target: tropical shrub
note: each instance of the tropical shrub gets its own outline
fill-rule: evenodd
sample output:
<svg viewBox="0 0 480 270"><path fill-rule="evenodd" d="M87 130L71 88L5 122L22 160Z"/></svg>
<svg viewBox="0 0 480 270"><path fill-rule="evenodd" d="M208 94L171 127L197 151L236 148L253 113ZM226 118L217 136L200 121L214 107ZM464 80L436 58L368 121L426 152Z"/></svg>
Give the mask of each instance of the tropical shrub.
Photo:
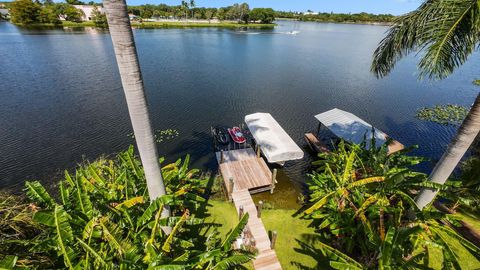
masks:
<svg viewBox="0 0 480 270"><path fill-rule="evenodd" d="M306 218L312 219L318 233L314 239L320 241L321 251L330 258L330 266L336 269L406 269L421 268L423 263L428 262L429 250L440 249L443 256L443 268L448 269L459 269L457 250L452 249L448 239L459 239L464 248L479 257L480 249L461 237L452 229L439 222L445 218L453 224L458 224L455 219L434 209L428 208L419 210L413 198L417 191L423 187L441 188L427 181L426 174L413 171L410 167L424 161L420 158L406 155L408 149L388 155L386 144L379 148L366 149L366 144L358 145L348 145L341 141L334 152L319 154L320 159L313 163L319 168L310 175L311 206L304 212ZM375 145L374 141L369 145Z"/></svg>
<svg viewBox="0 0 480 270"><path fill-rule="evenodd" d="M150 202L143 170L131 147L128 151L119 154L115 160L103 159L82 165L72 174L66 171L64 179L58 183L58 196L51 196L39 182L26 182L26 193L33 203L35 209L32 220L41 226L42 230L34 240L38 243L30 249L51 257L50 265L40 265L45 268L126 269L142 269L146 268L165 269L234 269L238 266L251 260L253 254L245 249L232 250L232 242L241 234L249 215L244 216L236 227L222 241L216 232L205 230L202 219L195 217L196 210L202 203L206 203L203 197L207 179L199 179L199 170L188 170L189 157L163 167L164 180L169 194ZM168 207L171 213L171 217L162 217L161 212ZM7 263L11 261L12 257L6 257ZM40 267L32 262L31 267ZM24 242L33 241L28 237Z"/></svg>

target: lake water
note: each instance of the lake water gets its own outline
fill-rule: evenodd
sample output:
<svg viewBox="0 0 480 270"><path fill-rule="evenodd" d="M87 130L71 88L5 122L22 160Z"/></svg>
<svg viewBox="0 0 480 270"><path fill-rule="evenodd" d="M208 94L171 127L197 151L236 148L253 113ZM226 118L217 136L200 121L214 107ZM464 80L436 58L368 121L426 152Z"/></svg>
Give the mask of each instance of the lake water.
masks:
<svg viewBox="0 0 480 270"><path fill-rule="evenodd" d="M173 160L190 152L194 167L216 169L209 130L212 125L231 125L241 123L245 115L256 112L270 112L298 144L304 147L303 134L317 126L314 115L336 107L354 113L406 145L418 144L420 148L416 153L435 159L439 158L455 131L455 127L447 127L415 120L415 112L419 107L450 103L470 105L479 91L471 83L480 69L479 56L475 55L451 77L440 82L417 81L416 59L412 56L401 61L389 77L378 80L369 71L372 53L388 28L381 26L282 22L274 30L178 29L134 30L135 37L152 117L154 129L177 129L180 134L176 139L159 145L160 154ZM110 154L126 149L133 141L126 135L132 131L110 39L109 33L92 30L24 30L5 22L0 24L0 187L20 187L25 180L36 179L51 183L55 174L73 166L85 158L92 159L105 153ZM284 174L295 183L302 183L312 157L308 156L302 161L287 163ZM288 31L299 31L299 35L288 35ZM421 169L428 171L430 164Z"/></svg>

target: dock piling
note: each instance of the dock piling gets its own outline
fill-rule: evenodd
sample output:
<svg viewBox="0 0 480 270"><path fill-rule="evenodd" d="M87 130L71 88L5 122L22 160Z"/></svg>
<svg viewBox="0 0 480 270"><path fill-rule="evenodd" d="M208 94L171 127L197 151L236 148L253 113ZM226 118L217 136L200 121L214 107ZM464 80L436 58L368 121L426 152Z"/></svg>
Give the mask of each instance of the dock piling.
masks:
<svg viewBox="0 0 480 270"><path fill-rule="evenodd" d="M259 201L257 209L257 217L260 218L261 218L261 213L263 209L263 201Z"/></svg>
<svg viewBox="0 0 480 270"><path fill-rule="evenodd" d="M272 181L271 186L270 193L273 194L276 182L277 169L273 169L272 177Z"/></svg>
<svg viewBox="0 0 480 270"><path fill-rule="evenodd" d="M239 218L241 219L243 217L244 213L244 208L242 204L239 208Z"/></svg>
<svg viewBox="0 0 480 270"><path fill-rule="evenodd" d="M229 189L228 191L229 195L229 199L232 200L232 195L234 188L234 181L233 177L230 177L229 180Z"/></svg>
<svg viewBox="0 0 480 270"><path fill-rule="evenodd" d="M271 249L275 249L275 246L277 238L277 231L272 231L271 247Z"/></svg>

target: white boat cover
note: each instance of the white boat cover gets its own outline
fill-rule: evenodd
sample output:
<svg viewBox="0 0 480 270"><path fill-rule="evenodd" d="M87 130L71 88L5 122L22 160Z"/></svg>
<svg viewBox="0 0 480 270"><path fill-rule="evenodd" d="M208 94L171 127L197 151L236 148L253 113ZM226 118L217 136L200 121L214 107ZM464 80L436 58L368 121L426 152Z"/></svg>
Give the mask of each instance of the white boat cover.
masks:
<svg viewBox="0 0 480 270"><path fill-rule="evenodd" d="M319 121L335 134L338 137L352 143L358 144L362 143L365 137L367 141L367 148L369 148L372 136L372 125L371 125L355 115L351 113L336 108L314 116ZM379 147L385 143L387 139L387 135L383 132L375 128L376 147Z"/></svg>
<svg viewBox="0 0 480 270"><path fill-rule="evenodd" d="M283 162L291 160L295 160L303 158L304 154L302 150L297 145L293 140L278 123L269 113L256 113L245 116L245 122L268 162L272 163Z"/></svg>

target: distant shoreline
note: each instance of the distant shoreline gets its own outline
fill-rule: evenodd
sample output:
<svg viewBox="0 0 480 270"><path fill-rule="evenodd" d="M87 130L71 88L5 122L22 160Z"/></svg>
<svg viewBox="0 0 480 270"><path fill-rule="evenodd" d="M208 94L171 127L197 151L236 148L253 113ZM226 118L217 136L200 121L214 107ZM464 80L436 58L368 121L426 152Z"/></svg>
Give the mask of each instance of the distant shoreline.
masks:
<svg viewBox="0 0 480 270"><path fill-rule="evenodd" d="M308 22L319 23L325 23L344 24L349 24L368 25L386 26L390 26L393 25L393 22L377 22L371 21L373 22L364 21L366 22L345 21L332 21L312 20L306 20L306 21L290 18L276 18L277 21L283 21L281 20L288 21Z"/></svg>
<svg viewBox="0 0 480 270"><path fill-rule="evenodd" d="M177 21L175 22L131 22L132 28L139 29L153 29L176 28L215 28L213 27L222 28L257 28L269 29L274 28L277 24L262 24L256 23L244 24L240 24L232 22L209 23L207 22L185 22ZM42 23L33 24L25 25L17 25L21 27L43 28L42 27L52 28L73 27L71 28L82 27L93 27L97 28L102 29L102 27L97 27L92 21L86 22L81 22L77 23L75 22L63 21L62 24Z"/></svg>

